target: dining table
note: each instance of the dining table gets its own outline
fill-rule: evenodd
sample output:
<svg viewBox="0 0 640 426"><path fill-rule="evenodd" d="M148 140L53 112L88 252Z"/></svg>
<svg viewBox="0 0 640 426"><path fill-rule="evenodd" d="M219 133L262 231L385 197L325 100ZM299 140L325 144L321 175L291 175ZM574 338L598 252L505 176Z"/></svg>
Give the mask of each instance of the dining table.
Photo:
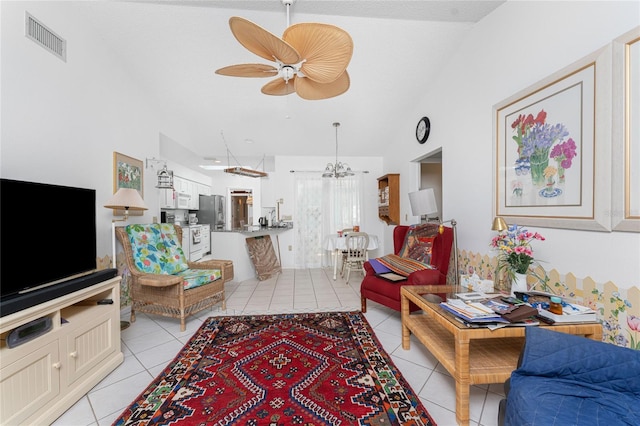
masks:
<svg viewBox="0 0 640 426"><path fill-rule="evenodd" d="M333 279L336 280L337 278L337 270L338 258L342 251L346 250L346 235L330 234L325 237L325 249L332 252L333 275ZM378 248L378 237L372 234L368 234L369 238L369 241L367 249L367 256L369 251L374 250Z"/></svg>

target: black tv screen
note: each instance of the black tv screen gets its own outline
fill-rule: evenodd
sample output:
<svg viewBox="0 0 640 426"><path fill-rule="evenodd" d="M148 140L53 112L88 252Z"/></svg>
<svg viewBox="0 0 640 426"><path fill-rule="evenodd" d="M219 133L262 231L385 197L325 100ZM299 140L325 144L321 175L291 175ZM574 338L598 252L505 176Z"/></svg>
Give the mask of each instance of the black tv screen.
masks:
<svg viewBox="0 0 640 426"><path fill-rule="evenodd" d="M4 300L41 287L55 285L70 279L96 272L96 191L90 189L5 179L0 179L0 299Z"/></svg>

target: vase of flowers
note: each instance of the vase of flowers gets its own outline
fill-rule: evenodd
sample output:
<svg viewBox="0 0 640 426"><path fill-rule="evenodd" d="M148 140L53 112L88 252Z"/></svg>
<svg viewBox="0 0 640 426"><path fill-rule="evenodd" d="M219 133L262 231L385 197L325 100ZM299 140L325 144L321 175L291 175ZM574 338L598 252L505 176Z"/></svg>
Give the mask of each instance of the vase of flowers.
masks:
<svg viewBox="0 0 640 426"><path fill-rule="evenodd" d="M500 233L492 239L490 246L498 251L498 271L503 271L506 275L512 286L512 293L517 286L519 289L515 291L526 291L526 275L534 260L531 244L534 240L544 241L546 239L537 232L531 232L518 225L510 225L507 230ZM516 282L516 278L518 274L524 275L524 279Z"/></svg>
<svg viewBox="0 0 640 426"><path fill-rule="evenodd" d="M512 129L517 133L512 137L518 146L518 159L516 169L518 172L521 163L528 159L533 184L539 187L545 185L544 171L549 163L551 147L557 142L563 140L569 133L564 125L560 123L553 125L547 122L547 113L542 109L535 117L531 114L527 115L521 114L511 125Z"/></svg>
<svg viewBox="0 0 640 426"><path fill-rule="evenodd" d="M528 292L527 281L527 274L514 273L514 278L511 282L511 290L510 295L517 298L516 292Z"/></svg>
<svg viewBox="0 0 640 426"><path fill-rule="evenodd" d="M575 142L571 137L568 140L554 146L550 153L550 157L557 162L559 183L565 183L565 171L570 168L572 164L572 160L576 155L577 148Z"/></svg>
<svg viewBox="0 0 640 426"><path fill-rule="evenodd" d="M555 183L554 177L557 172L557 169L553 166L549 166L544 170L544 174L546 181L546 183L545 192L550 195L554 193L554 186L556 182Z"/></svg>

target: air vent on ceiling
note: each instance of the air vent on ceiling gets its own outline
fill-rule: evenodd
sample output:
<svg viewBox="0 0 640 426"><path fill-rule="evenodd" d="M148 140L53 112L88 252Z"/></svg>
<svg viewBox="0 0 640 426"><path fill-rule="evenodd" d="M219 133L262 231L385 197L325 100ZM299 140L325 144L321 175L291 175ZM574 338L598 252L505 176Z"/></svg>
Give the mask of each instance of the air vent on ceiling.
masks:
<svg viewBox="0 0 640 426"><path fill-rule="evenodd" d="M26 36L65 62L66 62L66 41L40 22L34 17L27 12L26 14L25 33Z"/></svg>

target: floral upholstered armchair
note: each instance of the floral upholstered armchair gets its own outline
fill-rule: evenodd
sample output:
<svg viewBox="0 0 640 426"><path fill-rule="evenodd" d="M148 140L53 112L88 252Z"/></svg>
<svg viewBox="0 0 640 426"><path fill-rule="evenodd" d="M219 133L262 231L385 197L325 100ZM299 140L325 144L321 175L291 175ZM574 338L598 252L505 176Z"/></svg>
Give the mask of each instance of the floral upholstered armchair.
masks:
<svg viewBox="0 0 640 426"><path fill-rule="evenodd" d="M131 322L135 321L136 311L176 318L180 319L181 331L186 331L186 317L221 302L225 310L224 283L233 279L233 266L230 260L212 260L197 262L188 262L181 247L182 231L180 226L172 224L155 224L135 224L116 228L116 234L124 249L127 266L131 275Z"/></svg>

